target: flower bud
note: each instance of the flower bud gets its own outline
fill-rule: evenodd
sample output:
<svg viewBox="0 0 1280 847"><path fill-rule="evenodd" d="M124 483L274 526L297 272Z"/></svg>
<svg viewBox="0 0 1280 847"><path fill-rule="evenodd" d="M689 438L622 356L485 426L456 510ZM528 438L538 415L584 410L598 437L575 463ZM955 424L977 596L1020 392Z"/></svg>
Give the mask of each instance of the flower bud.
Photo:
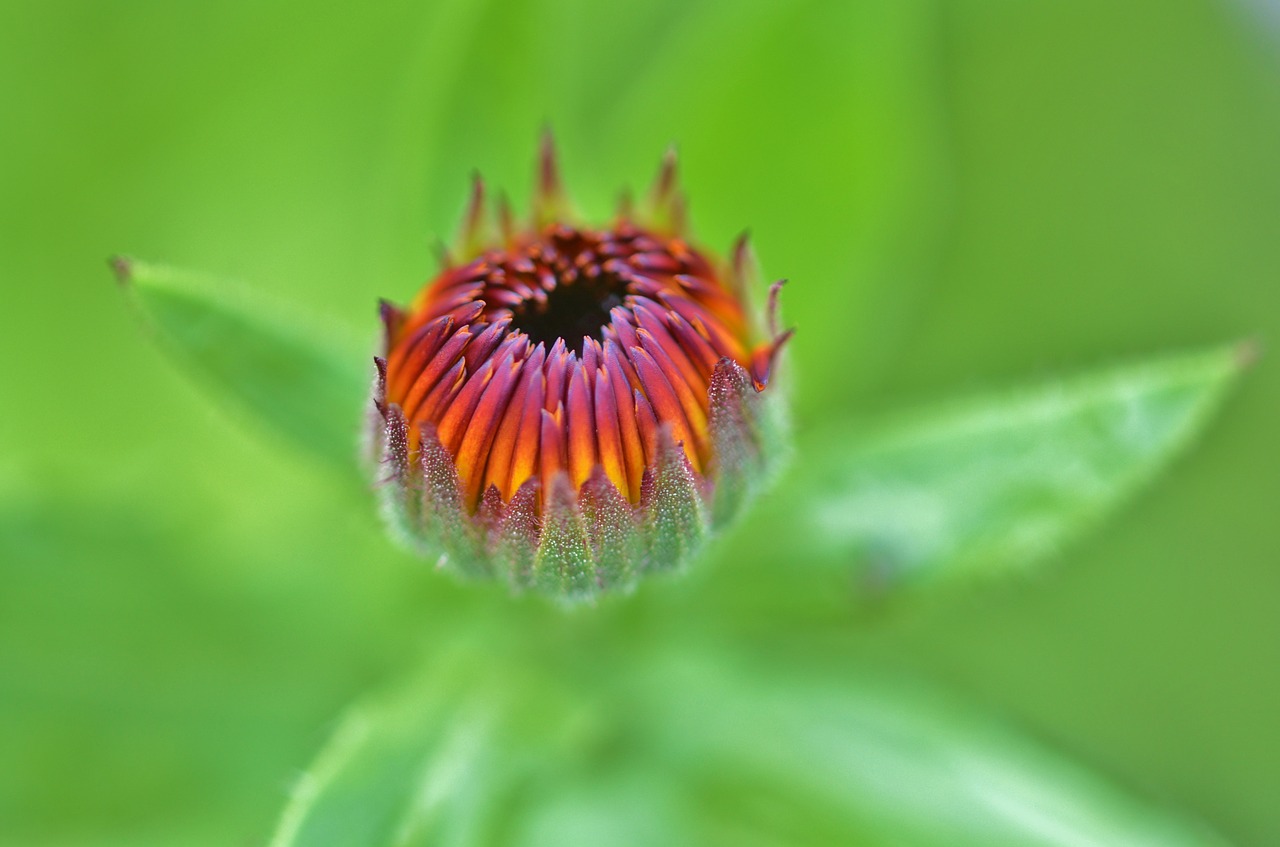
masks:
<svg viewBox="0 0 1280 847"><path fill-rule="evenodd" d="M380 486L389 520L413 546L455 572L576 600L631 587L644 573L678 568L696 552L709 531L731 520L784 454L779 391L768 383L789 333L777 328L778 282L771 287L764 321L752 321L744 306L755 268L744 237L727 263L720 263L687 242L683 197L676 184L675 156L668 154L649 198L638 210L625 200L611 226L588 228L570 213L549 139L544 143L531 220L518 225L504 203L491 219L482 182L477 177L456 255L404 310L383 302L384 352L377 360L372 436L382 464Z"/></svg>

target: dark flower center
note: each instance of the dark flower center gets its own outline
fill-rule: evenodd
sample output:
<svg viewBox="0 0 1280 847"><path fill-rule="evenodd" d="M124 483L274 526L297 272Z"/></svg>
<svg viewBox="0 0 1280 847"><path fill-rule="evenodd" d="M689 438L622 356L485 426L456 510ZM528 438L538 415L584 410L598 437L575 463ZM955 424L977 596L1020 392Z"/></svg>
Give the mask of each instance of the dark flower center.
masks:
<svg viewBox="0 0 1280 847"><path fill-rule="evenodd" d="M586 338L602 339L602 330L610 321L610 313L613 308L622 305L628 292L628 284L616 275L604 272L591 276L577 274L568 281L560 280L549 290L523 300L512 308L511 330L524 332L535 343L545 343L548 348L558 339L562 339L566 347L581 356Z"/></svg>

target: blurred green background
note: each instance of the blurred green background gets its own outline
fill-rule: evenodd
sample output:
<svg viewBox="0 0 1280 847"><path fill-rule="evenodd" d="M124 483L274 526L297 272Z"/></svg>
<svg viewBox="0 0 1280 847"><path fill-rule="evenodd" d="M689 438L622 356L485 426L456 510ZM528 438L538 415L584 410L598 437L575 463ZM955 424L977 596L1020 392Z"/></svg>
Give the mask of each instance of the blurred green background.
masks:
<svg viewBox="0 0 1280 847"><path fill-rule="evenodd" d="M473 167L524 202L538 129L554 126L570 185L586 210L603 213L620 187L647 183L666 144L678 142L698 234L717 247L750 225L767 272L788 276L787 318L800 327L794 368L801 421L850 418L919 398L1049 375L1123 357L1249 336L1280 338L1280 14L1269 0L680 2L613 5L562 0L389 2L358 9L296 2L2 2L0 13L0 523L0 844L27 845L262 844L292 781L324 739L342 705L418 647L429 610L465 592L383 542L368 497L209 401L149 344L112 284L104 259L116 251L236 277L372 331L376 296L406 300L434 267L432 239L451 235ZM1044 573L856 625L856 652L942 681L1160 804L1189 809L1243 845L1280 844L1280 448L1280 372L1271 355L1255 370L1203 445L1137 505Z"/></svg>

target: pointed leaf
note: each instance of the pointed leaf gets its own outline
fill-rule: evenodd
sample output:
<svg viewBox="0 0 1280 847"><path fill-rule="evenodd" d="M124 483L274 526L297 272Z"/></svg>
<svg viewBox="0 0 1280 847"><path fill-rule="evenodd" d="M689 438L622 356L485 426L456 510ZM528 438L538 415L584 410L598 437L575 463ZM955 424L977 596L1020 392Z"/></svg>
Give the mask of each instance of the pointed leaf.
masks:
<svg viewBox="0 0 1280 847"><path fill-rule="evenodd" d="M633 653L623 674L594 670L573 676L553 672L532 655L510 662L477 645L431 673L352 713L295 791L271 847L415 847L419 845L682 844L840 844L983 845L1219 845L1217 838L1195 825L1135 800L1097 777L934 692L869 674L796 663L763 665L733 654L702 655L682 647L648 661Z"/></svg>
<svg viewBox="0 0 1280 847"><path fill-rule="evenodd" d="M806 444L807 471L792 481L791 491L802 492L808 507L795 513L792 550L815 557L860 558L870 583L878 587L923 583L963 575L988 575L1023 568L1052 553L1113 510L1190 443L1253 354L1248 347L1221 347L1201 352L1171 356L1052 383L1025 391L984 397L923 413L857 438L829 430Z"/></svg>
<svg viewBox="0 0 1280 847"><path fill-rule="evenodd" d="M1100 776L1049 751L1001 723L930 687L844 665L837 670L794 655L788 661L671 653L651 677L638 678L635 694L660 735L647 745L670 760L666 770L682 773L682 789L703 828L724 835L692 843L916 845L920 847L1067 847L1071 845L1118 845L1160 847L1224 844L1204 827L1131 797Z"/></svg>
<svg viewBox="0 0 1280 847"><path fill-rule="evenodd" d="M558 687L515 666L494 662L478 653L459 648L390 693L360 705L349 713L312 767L298 780L270 847L459 847L505 843L499 834L509 829L513 811L524 811L519 800L536 786L552 784L560 772L578 762L595 742L593 734L582 725L583 705L565 699Z"/></svg>
<svg viewBox="0 0 1280 847"><path fill-rule="evenodd" d="M358 452L362 404L367 402L374 373L369 355L347 330L322 327L289 306L274 302L238 284L205 278L163 266L116 258L112 264L124 289L158 340L202 378L288 440L338 465L350 468Z"/></svg>

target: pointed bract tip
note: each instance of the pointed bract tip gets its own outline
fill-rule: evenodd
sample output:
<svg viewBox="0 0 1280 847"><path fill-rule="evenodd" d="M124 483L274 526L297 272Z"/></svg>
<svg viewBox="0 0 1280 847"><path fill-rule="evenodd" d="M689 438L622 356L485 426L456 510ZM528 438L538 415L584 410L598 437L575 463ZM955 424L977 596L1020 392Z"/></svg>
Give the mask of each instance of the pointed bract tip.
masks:
<svg viewBox="0 0 1280 847"><path fill-rule="evenodd" d="M403 316L403 311L397 306L390 301L384 298L379 298L378 303L379 316L385 325L389 325L398 320Z"/></svg>
<svg viewBox="0 0 1280 847"><path fill-rule="evenodd" d="M491 236L488 230L488 221L486 213L486 193L483 179L478 170L472 172L472 187L456 247L465 262L476 255L485 247Z"/></svg>
<svg viewBox="0 0 1280 847"><path fill-rule="evenodd" d="M779 321L780 309L780 294L782 289L787 283L788 279L779 279L771 285L769 291L766 313L770 335L776 339L780 334L780 325Z"/></svg>
<svg viewBox="0 0 1280 847"><path fill-rule="evenodd" d="M543 131L540 149L538 170L539 176L539 193L544 197L556 196L560 191L560 181L556 147L553 134L549 127Z"/></svg>
<svg viewBox="0 0 1280 847"><path fill-rule="evenodd" d="M1238 366L1244 369L1255 366L1265 353L1265 346L1261 340L1255 337L1247 339L1238 343L1235 348L1235 356Z"/></svg>
<svg viewBox="0 0 1280 847"><path fill-rule="evenodd" d="M442 270L448 269L454 266L453 258L449 249L445 243L440 238L433 238L433 251L436 255L437 262Z"/></svg>
<svg viewBox="0 0 1280 847"><path fill-rule="evenodd" d="M375 367L375 379L372 399L375 408L381 415L385 423L387 415L386 390L387 378L387 360L380 356L373 356Z"/></svg>
<svg viewBox="0 0 1280 847"><path fill-rule="evenodd" d="M673 143L667 149L663 157L658 175L654 185L654 195L656 200L660 202L670 197L676 188L678 172L678 155L676 147Z"/></svg>
<svg viewBox="0 0 1280 847"><path fill-rule="evenodd" d="M500 233L504 243L509 245L514 239L516 230L513 210L509 200L505 194L500 194L497 201L497 214Z"/></svg>
<svg viewBox="0 0 1280 847"><path fill-rule="evenodd" d="M127 286L132 282L133 264L133 260L126 256L117 254L108 258L108 264L115 276L118 284L122 286Z"/></svg>
<svg viewBox="0 0 1280 847"><path fill-rule="evenodd" d="M671 227L675 233L682 236L686 235L689 229L688 220L688 208L687 199L683 193L677 193L670 199L670 211Z"/></svg>
<svg viewBox="0 0 1280 847"><path fill-rule="evenodd" d="M627 220L634 217L634 200L631 191L625 189L619 193L616 208L617 217L621 220Z"/></svg>
<svg viewBox="0 0 1280 847"><path fill-rule="evenodd" d="M758 268L754 251L750 241L750 230L744 230L733 243L730 255L729 281L735 293L741 301L748 299L749 293L754 287L758 278Z"/></svg>
<svg viewBox="0 0 1280 847"><path fill-rule="evenodd" d="M774 337L770 344L758 349L752 356L750 371L751 378L756 392L761 392L766 388L782 351L794 335L795 329L789 329Z"/></svg>
<svg viewBox="0 0 1280 847"><path fill-rule="evenodd" d="M466 214L465 225L468 234L474 233L479 227L483 215L485 198L485 187L483 179L479 171L474 169L471 176L471 193Z"/></svg>

